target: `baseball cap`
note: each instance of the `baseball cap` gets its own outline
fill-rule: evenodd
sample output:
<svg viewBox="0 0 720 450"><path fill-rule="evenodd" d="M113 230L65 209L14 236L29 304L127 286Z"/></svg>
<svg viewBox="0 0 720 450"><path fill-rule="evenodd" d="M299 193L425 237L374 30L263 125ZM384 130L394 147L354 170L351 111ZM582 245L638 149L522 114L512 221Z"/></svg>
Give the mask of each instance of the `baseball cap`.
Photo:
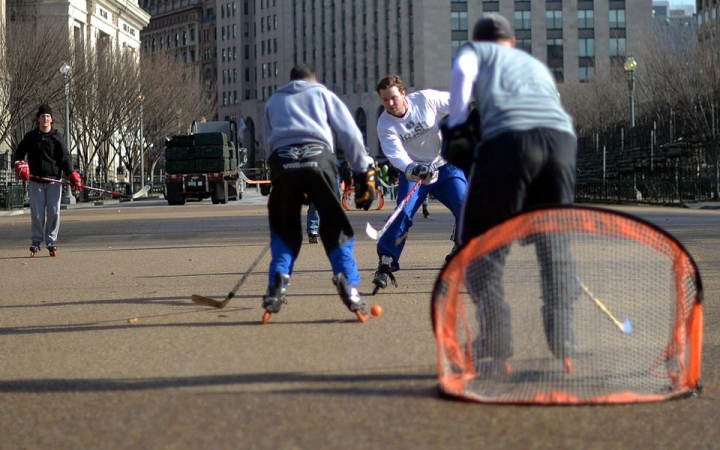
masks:
<svg viewBox="0 0 720 450"><path fill-rule="evenodd" d="M495 13L489 13L483 15L476 23L473 30L473 41L489 41L494 42L503 39L511 39L514 35L512 28L508 20L502 15Z"/></svg>

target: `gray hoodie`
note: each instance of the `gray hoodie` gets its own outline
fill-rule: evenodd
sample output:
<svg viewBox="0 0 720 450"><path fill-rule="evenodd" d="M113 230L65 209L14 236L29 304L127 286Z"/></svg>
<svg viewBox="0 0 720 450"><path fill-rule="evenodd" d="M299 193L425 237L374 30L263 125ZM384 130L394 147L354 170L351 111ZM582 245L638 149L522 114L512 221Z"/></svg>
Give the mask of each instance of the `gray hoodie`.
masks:
<svg viewBox="0 0 720 450"><path fill-rule="evenodd" d="M355 171L359 173L367 171L366 153L362 135L346 105L332 92L320 83L297 80L288 83L277 90L268 101L265 108L264 127L266 158L275 150L284 146L316 143L325 145L333 151L333 132L336 132L338 145L345 150L345 156Z"/></svg>

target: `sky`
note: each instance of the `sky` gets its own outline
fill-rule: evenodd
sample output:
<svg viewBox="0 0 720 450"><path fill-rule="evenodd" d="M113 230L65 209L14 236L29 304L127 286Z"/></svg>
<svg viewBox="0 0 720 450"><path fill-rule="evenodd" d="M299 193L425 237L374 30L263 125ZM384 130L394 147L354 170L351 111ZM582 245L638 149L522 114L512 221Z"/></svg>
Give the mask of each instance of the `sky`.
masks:
<svg viewBox="0 0 720 450"><path fill-rule="evenodd" d="M692 0L668 0L671 7L677 7L685 5L690 5L694 7L696 1Z"/></svg>

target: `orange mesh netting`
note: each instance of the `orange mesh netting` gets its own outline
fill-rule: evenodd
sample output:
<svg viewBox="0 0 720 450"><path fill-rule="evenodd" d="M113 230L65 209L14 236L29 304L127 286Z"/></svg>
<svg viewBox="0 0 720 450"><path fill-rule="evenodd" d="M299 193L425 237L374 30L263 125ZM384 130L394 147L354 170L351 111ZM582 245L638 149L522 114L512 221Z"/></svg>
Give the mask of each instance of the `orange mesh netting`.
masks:
<svg viewBox="0 0 720 450"><path fill-rule="evenodd" d="M696 264L681 244L666 232L635 217L603 209L573 206L540 209L517 215L467 243L440 272L433 292L432 311L437 344L440 390L450 395L487 403L543 404L574 404L619 403L658 401L693 393L699 388L703 317L701 280Z"/></svg>

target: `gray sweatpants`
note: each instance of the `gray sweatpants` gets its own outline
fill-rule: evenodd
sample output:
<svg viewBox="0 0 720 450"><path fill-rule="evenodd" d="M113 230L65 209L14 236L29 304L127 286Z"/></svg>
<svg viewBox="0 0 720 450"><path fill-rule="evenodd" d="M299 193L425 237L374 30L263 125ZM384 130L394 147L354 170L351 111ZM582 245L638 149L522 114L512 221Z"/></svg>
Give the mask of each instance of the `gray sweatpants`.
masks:
<svg viewBox="0 0 720 450"><path fill-rule="evenodd" d="M62 189L63 185L60 183L42 183L33 181L29 181L29 195L31 219L31 223L32 243L40 245L44 240L47 245L55 245L57 242L57 238L60 222L60 208Z"/></svg>

